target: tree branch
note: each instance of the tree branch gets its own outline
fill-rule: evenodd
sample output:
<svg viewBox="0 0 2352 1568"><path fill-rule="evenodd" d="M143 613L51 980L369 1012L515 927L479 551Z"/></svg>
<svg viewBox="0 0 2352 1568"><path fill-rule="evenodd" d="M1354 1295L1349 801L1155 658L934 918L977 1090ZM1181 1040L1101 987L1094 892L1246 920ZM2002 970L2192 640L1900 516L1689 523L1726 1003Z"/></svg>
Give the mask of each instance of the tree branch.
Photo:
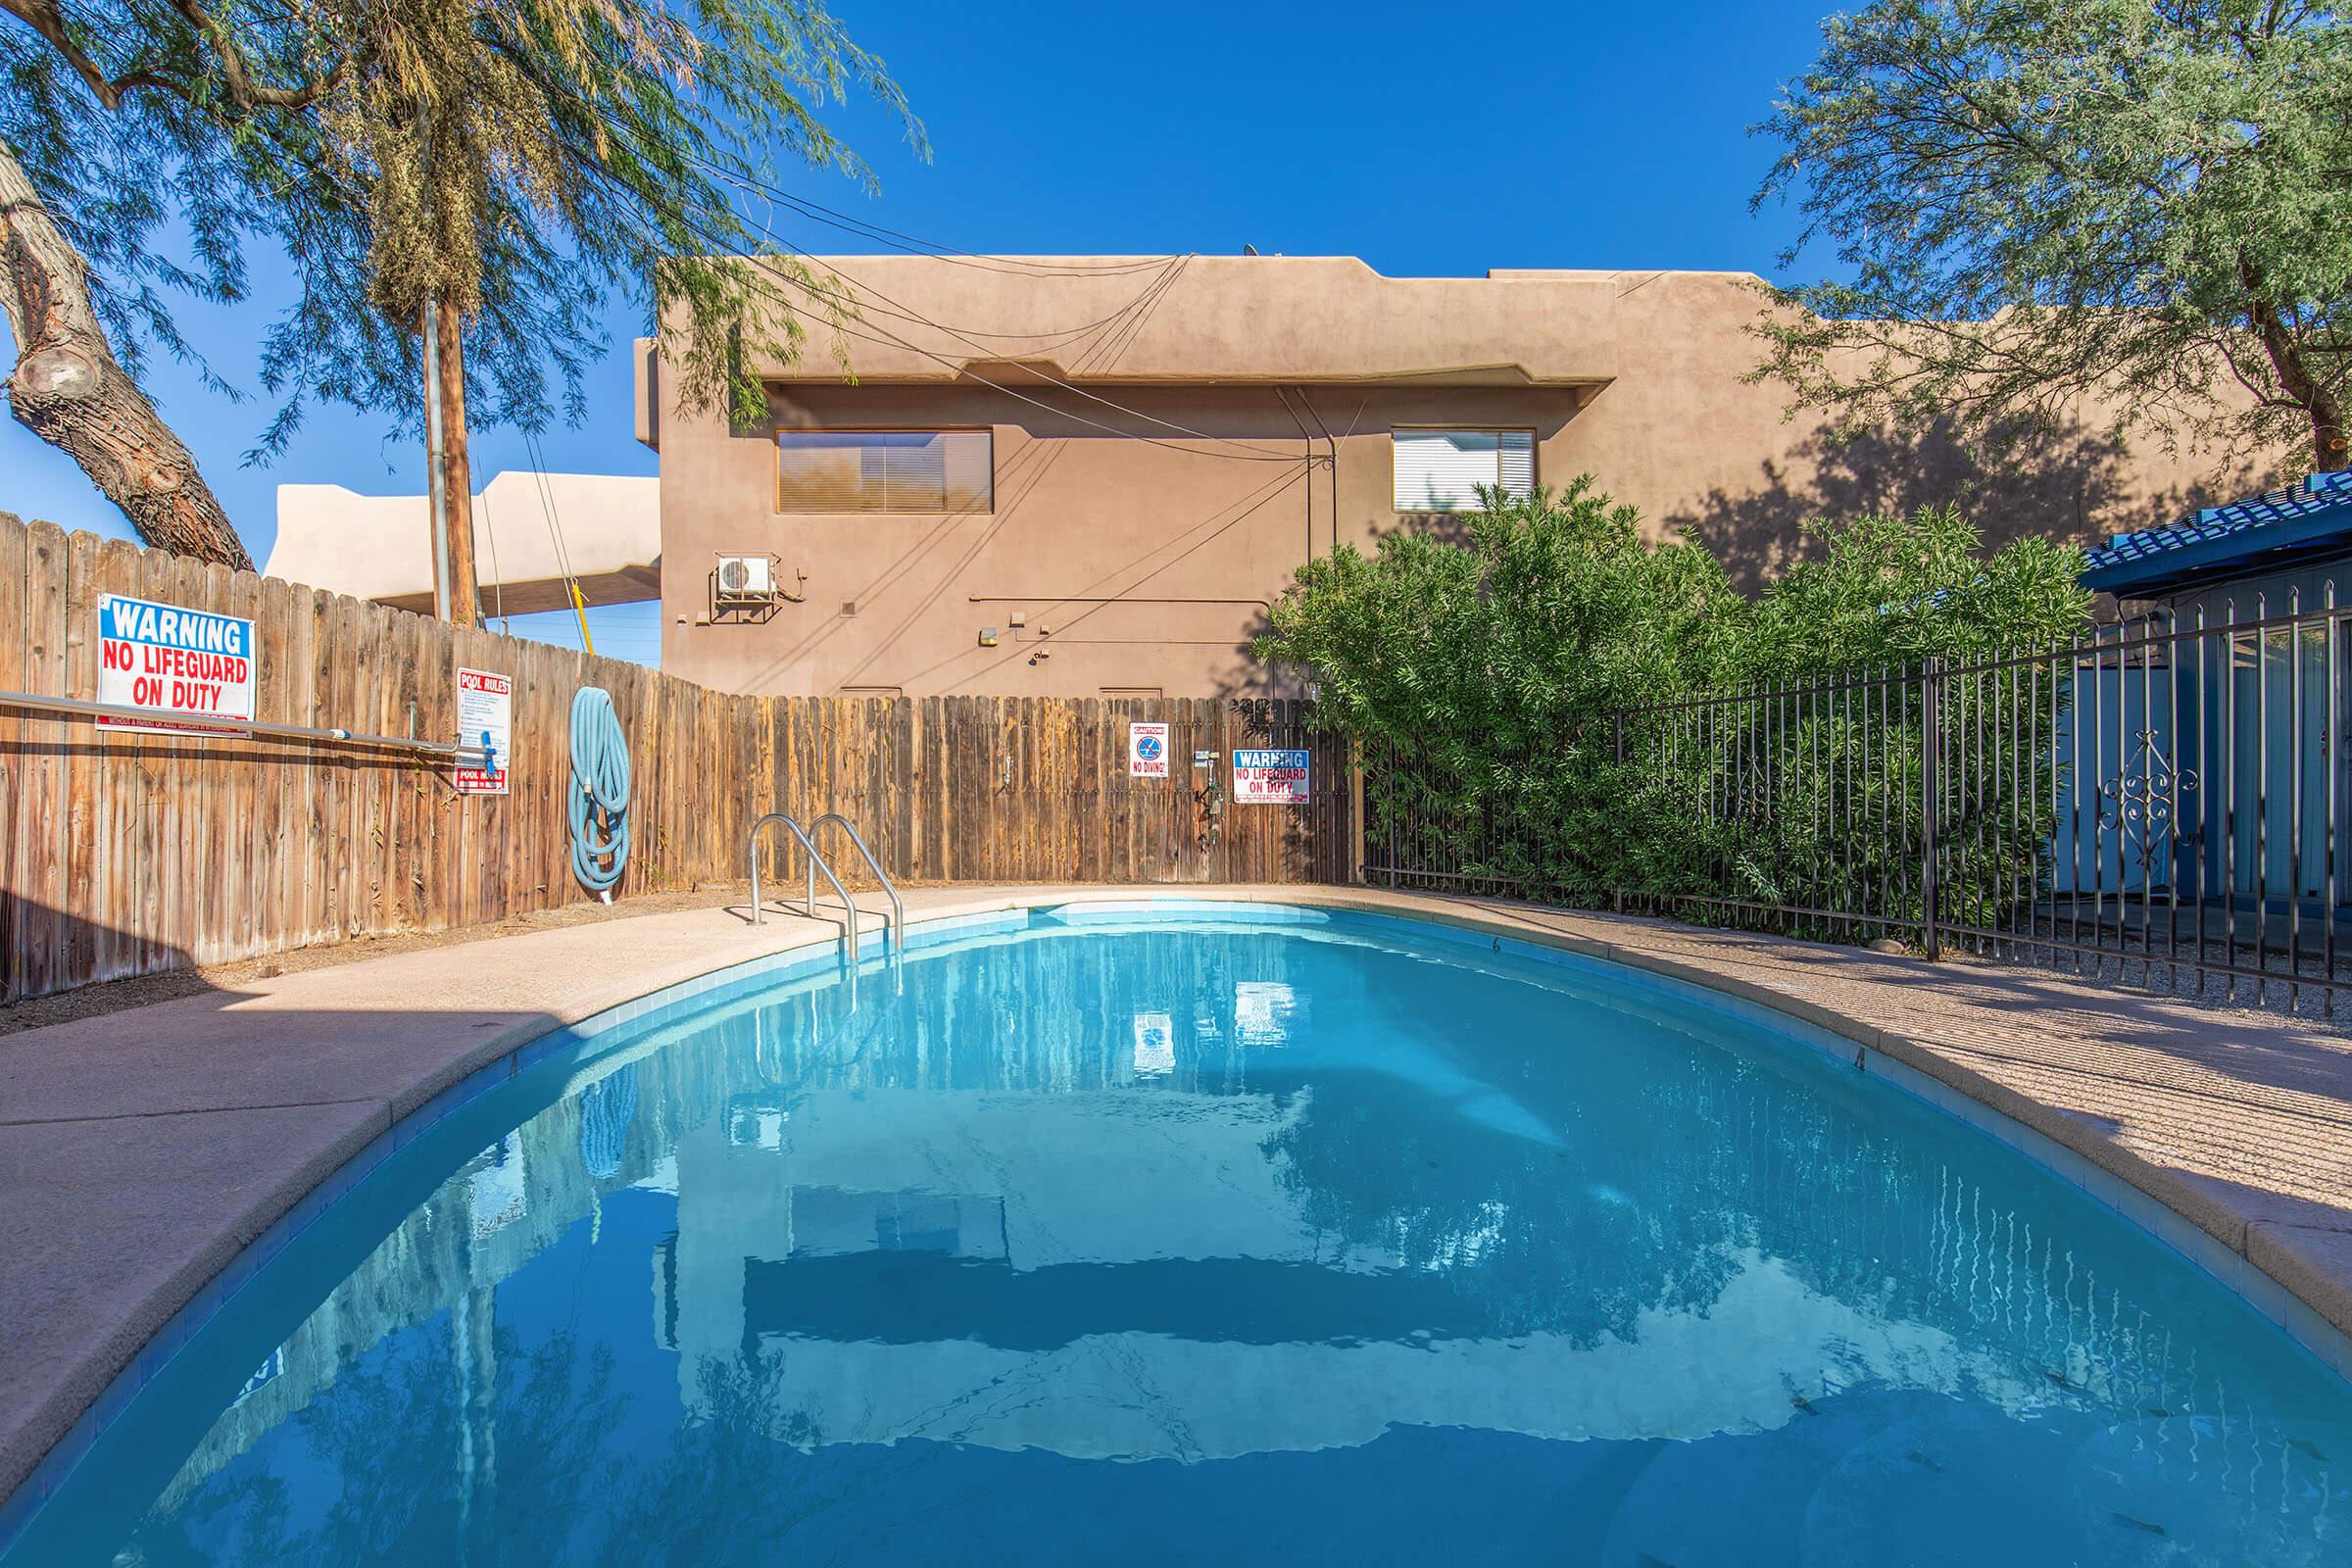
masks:
<svg viewBox="0 0 2352 1568"><path fill-rule="evenodd" d="M121 90L74 41L62 12L52 0L0 0L0 11L15 17L52 45L104 107L112 111L120 106Z"/></svg>
<svg viewBox="0 0 2352 1568"><path fill-rule="evenodd" d="M283 88L259 85L254 82L246 58L232 36L193 0L173 0L173 8L213 45L220 59L222 75L233 100L245 109L264 108L299 110L309 106L333 88L344 74L349 60L340 60L324 74L295 87Z"/></svg>
<svg viewBox="0 0 2352 1568"><path fill-rule="evenodd" d="M7 144L0 141L0 312L7 319L20 353L4 386L12 415L31 432L72 456L100 492L117 504L147 544L250 571L253 564L221 506L200 474L194 458L121 366L92 305L85 261L65 236Z"/></svg>
<svg viewBox="0 0 2352 1568"><path fill-rule="evenodd" d="M0 12L16 18L52 45L104 109L118 110L127 92L143 88L165 91L189 103L198 102L193 82L153 69L137 69L110 77L75 40L73 28L57 0L0 0ZM172 8L210 44L219 60L221 79L229 100L242 110L272 109L299 111L316 103L343 80L351 62L340 58L327 72L292 87L277 87L256 83L247 58L229 31L192 0L172 0Z"/></svg>

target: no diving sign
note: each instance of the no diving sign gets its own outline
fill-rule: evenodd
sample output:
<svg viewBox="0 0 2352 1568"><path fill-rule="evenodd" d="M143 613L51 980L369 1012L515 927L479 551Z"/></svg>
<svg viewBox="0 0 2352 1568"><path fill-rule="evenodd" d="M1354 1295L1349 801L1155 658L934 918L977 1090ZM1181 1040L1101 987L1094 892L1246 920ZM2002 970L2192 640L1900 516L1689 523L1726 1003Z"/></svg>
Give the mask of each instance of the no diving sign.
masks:
<svg viewBox="0 0 2352 1568"><path fill-rule="evenodd" d="M1134 777L1152 777L1164 778L1169 776L1169 725L1163 722L1155 723L1137 722L1130 724L1130 774Z"/></svg>

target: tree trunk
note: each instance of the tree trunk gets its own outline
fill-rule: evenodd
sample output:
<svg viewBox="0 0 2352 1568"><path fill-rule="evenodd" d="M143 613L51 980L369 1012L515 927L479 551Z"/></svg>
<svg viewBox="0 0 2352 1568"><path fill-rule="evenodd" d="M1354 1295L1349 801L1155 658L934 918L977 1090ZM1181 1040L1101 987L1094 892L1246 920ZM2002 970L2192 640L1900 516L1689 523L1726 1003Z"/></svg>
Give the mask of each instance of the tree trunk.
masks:
<svg viewBox="0 0 2352 1568"><path fill-rule="evenodd" d="M442 299L433 314L438 353L439 388L442 404L444 492L448 511L448 571L451 621L470 627L479 624L478 591L470 513L470 474L467 445L462 319L456 307Z"/></svg>
<svg viewBox="0 0 2352 1568"><path fill-rule="evenodd" d="M2305 411L2312 428L2315 472L2334 471L2352 465L2352 456L2347 453L2346 414L2341 401L2313 372L2298 344L2275 306L2265 296L2265 274L2254 263L2240 255L2240 273L2251 300L2247 311L2285 396Z"/></svg>
<svg viewBox="0 0 2352 1568"><path fill-rule="evenodd" d="M194 458L117 361L89 295L86 264L63 233L5 141L0 141L0 303L16 339L18 358L6 384L11 413L21 424L73 458L95 486L119 507L147 545L250 571L254 564L225 513L197 470Z"/></svg>
<svg viewBox="0 0 2352 1568"><path fill-rule="evenodd" d="M2348 456L2346 420L2338 405L2331 399L2323 396L2312 409L2311 414L2315 451L2314 472L2328 472L2352 467L2352 456Z"/></svg>

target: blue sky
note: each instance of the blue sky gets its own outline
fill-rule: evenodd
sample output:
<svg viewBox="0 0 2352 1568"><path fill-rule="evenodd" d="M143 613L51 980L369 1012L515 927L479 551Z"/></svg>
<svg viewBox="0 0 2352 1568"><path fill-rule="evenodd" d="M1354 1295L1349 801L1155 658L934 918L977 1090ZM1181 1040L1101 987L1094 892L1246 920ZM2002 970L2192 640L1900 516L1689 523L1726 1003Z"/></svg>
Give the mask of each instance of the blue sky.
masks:
<svg viewBox="0 0 2352 1568"><path fill-rule="evenodd" d="M917 162L887 116L854 103L828 117L873 164L882 188L870 199L839 176L806 172L795 187L818 202L936 242L986 252L1220 253L1356 254L1390 275L1476 274L1492 267L1772 270L1794 225L1787 212L1746 210L1771 149L1747 134L1784 81L1811 60L1826 0L1764 0L1659 7L1506 3L1473 14L1427 7L1210 4L1130 10L1055 0L1015 8L835 0L851 33L885 59L929 131L933 161ZM322 410L270 468L239 466L270 410L261 400L224 404L181 366L159 363L147 382L261 561L269 555L278 482L336 482L367 493L422 493L422 458L415 443L387 442L381 418ZM643 329L641 307L624 302L610 315L614 350L590 375L587 421L541 437L548 466L571 471L654 473L657 456L633 442L626 341ZM10 420L0 421L0 509L126 537L127 525L69 461ZM255 388L253 345L273 308L268 258L258 258L256 298L233 309L189 303L181 326L233 384ZM599 651L651 660L660 640L651 605L596 612ZM532 463L515 431L474 432L475 482ZM863 248L811 222L782 232L810 251ZM531 617L515 630L576 644L564 617Z"/></svg>

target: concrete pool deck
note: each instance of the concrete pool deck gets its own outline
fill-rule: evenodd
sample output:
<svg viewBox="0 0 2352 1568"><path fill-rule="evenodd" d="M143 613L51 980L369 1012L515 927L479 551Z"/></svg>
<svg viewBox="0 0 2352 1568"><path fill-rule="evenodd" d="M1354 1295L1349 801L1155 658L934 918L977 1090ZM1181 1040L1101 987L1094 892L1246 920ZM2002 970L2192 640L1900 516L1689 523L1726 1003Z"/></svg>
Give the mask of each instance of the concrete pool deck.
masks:
<svg viewBox="0 0 2352 1568"><path fill-rule="evenodd" d="M0 1037L0 1498L13 1492L217 1274L400 1119L548 1031L720 968L835 940L835 924L777 911L756 927L740 904L511 935L317 968ZM2166 1237L2352 1376L2352 1039L2293 1020L2189 1006L2017 969L1923 960L1626 917L1361 888L1152 886L928 888L906 893L913 922L1067 902L1177 897L1341 907L1416 916L1567 948L1710 987L1786 1012L1853 1044L1855 1063L1972 1118ZM875 927L883 906L871 895L859 904Z"/></svg>

